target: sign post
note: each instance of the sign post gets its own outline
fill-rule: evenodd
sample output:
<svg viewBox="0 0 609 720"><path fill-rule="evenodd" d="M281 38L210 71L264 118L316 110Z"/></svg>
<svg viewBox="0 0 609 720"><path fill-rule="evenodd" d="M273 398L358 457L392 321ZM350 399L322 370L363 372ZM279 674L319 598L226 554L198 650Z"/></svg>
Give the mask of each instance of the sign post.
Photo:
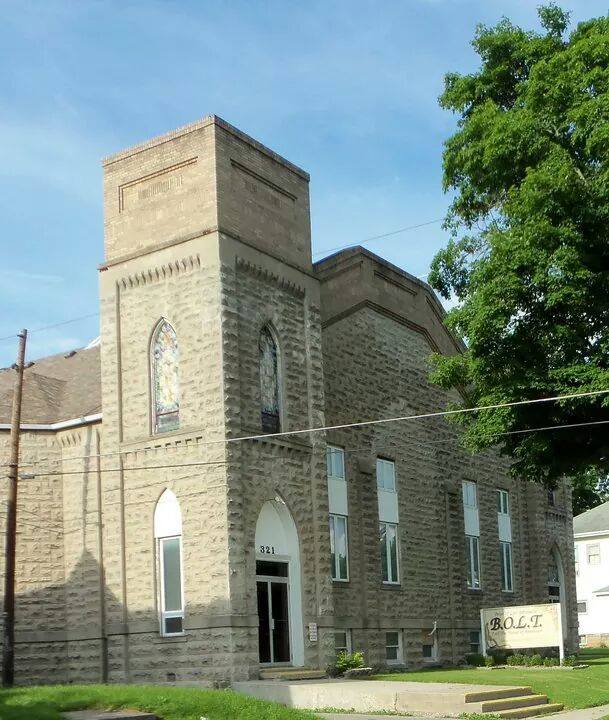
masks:
<svg viewBox="0 0 609 720"><path fill-rule="evenodd" d="M482 652L486 656L489 650L509 650L552 647L558 647L561 664L564 660L564 641L562 623L562 610L560 602L536 605L489 608L480 610Z"/></svg>
<svg viewBox="0 0 609 720"><path fill-rule="evenodd" d="M482 608L480 611L481 637L482 655L487 658L487 645L486 630L484 616L484 611Z"/></svg>

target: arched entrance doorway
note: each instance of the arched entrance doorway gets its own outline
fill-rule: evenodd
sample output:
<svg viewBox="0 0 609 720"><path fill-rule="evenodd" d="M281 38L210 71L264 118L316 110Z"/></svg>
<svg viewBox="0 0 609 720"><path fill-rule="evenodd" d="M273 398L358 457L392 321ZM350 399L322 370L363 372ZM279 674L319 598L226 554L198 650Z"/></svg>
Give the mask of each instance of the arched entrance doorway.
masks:
<svg viewBox="0 0 609 720"><path fill-rule="evenodd" d="M568 639L568 624L567 601L565 579L564 571L560 555L556 546L551 549L548 570L548 602L561 603L561 615L563 638L567 643Z"/></svg>
<svg viewBox="0 0 609 720"><path fill-rule="evenodd" d="M291 664L297 666L304 666L304 645L301 592L301 574L299 545L296 527L290 512L282 499L278 497L263 504L258 518L255 535L256 557L256 579L259 625L259 656L261 664Z"/></svg>

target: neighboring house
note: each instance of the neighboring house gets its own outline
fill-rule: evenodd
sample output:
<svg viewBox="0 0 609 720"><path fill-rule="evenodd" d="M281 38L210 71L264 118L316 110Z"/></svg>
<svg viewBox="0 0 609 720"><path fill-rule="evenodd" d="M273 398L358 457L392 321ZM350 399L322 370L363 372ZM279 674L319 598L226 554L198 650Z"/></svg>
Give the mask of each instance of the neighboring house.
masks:
<svg viewBox="0 0 609 720"><path fill-rule="evenodd" d="M570 487L563 483L550 498L542 487L510 477L507 461L494 451L472 456L460 446L458 427L439 418L292 434L296 431L436 411L461 398L428 382L430 353L458 353L463 347L444 327L442 307L429 285L359 246L311 262L308 174L220 119L212 116L104 160L105 258L100 270L100 344L40 360L26 372L23 418L22 471L31 477L20 482L17 560L17 680L23 682L210 680L218 682L257 677L262 666L288 665L324 668L340 650L362 650L371 665L451 664L480 649L479 608L562 600L567 644L577 644ZM0 372L0 461L6 463L13 371Z"/></svg>
<svg viewBox="0 0 609 720"><path fill-rule="evenodd" d="M577 599L580 641L581 645L591 647L609 643L609 501L575 517L573 521L575 545L575 556Z"/></svg>

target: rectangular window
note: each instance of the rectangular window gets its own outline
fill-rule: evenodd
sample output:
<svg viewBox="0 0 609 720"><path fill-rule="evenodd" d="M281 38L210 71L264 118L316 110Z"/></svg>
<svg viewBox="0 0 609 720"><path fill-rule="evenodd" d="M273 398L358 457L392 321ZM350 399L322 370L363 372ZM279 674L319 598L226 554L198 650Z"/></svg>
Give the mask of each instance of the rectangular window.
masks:
<svg viewBox="0 0 609 720"><path fill-rule="evenodd" d="M382 579L384 583L395 584L399 583L398 543L397 524L381 522L380 525L380 543L381 559Z"/></svg>
<svg viewBox="0 0 609 720"><path fill-rule="evenodd" d="M497 513L504 515L509 515L509 495L508 491L497 489Z"/></svg>
<svg viewBox="0 0 609 720"><path fill-rule="evenodd" d="M395 477L395 464L393 461L380 458L377 458L376 470L377 480L377 487L383 490L395 492L396 488Z"/></svg>
<svg viewBox="0 0 609 720"><path fill-rule="evenodd" d="M513 574L512 551L512 544L509 542L500 542L501 568L501 572L502 590L505 592L513 592Z"/></svg>
<svg viewBox="0 0 609 720"><path fill-rule="evenodd" d="M389 631L385 633L385 638L386 660L387 664L403 664L402 642L401 633L400 631Z"/></svg>
<svg viewBox="0 0 609 720"><path fill-rule="evenodd" d="M438 658L438 654L437 631L430 629L423 629L421 632L422 654L424 662L436 662Z"/></svg>
<svg viewBox="0 0 609 720"><path fill-rule="evenodd" d="M161 580L161 631L163 635L174 635L183 633L183 622L184 616L181 559L181 537L168 537L159 539L160 576Z"/></svg>
<svg viewBox="0 0 609 720"><path fill-rule="evenodd" d="M480 646L480 631L476 630L469 632L469 652L473 654L479 654L481 649Z"/></svg>
<svg viewBox="0 0 609 720"><path fill-rule="evenodd" d="M328 445L326 449L327 472L328 478L334 478L344 480L345 478L344 451L343 449L335 446Z"/></svg>
<svg viewBox="0 0 609 720"><path fill-rule="evenodd" d="M548 488L547 491L547 495L548 505L552 507L555 507L557 503L557 493L556 489L552 488Z"/></svg>
<svg viewBox="0 0 609 720"><path fill-rule="evenodd" d="M466 558L466 565L467 569L466 574L468 588L473 589L480 589L481 585L480 574L480 561L479 542L480 530L477 491L477 484L472 481L464 480L462 483L462 495L464 519Z"/></svg>
<svg viewBox="0 0 609 720"><path fill-rule="evenodd" d="M479 538L475 536L466 535L466 550L467 572L467 586L471 589L480 589L481 585L480 570L479 543Z"/></svg>
<svg viewBox="0 0 609 720"><path fill-rule="evenodd" d="M469 481L463 481L462 485L463 503L464 507L469 508L476 508L476 510L478 506L477 501L477 487L475 482Z"/></svg>
<svg viewBox="0 0 609 720"><path fill-rule="evenodd" d="M351 632L350 628L345 630L335 631L334 635L335 641L335 652L337 656L342 653L346 653L350 654L352 651Z"/></svg>
<svg viewBox="0 0 609 720"><path fill-rule="evenodd" d="M577 604L577 611L579 614L583 614L587 613L587 602L585 601L578 601Z"/></svg>
<svg viewBox="0 0 609 720"><path fill-rule="evenodd" d="M348 581L348 546L347 523L347 517L344 516L331 514L329 519L330 525L330 542L332 573L332 579L336 581Z"/></svg>
<svg viewBox="0 0 609 720"><path fill-rule="evenodd" d="M588 544L586 547L587 553L587 561L589 565L599 565L601 560L600 553L600 544L596 543L592 544Z"/></svg>

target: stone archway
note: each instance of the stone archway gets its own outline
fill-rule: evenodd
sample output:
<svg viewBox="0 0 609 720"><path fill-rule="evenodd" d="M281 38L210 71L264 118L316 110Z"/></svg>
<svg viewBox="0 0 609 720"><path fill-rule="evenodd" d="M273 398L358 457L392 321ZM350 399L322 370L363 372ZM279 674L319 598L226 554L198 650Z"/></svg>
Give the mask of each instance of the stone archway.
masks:
<svg viewBox="0 0 609 720"><path fill-rule="evenodd" d="M257 522L255 535L256 571L259 623L259 644L260 662L264 664L291 664L295 666L304 666L304 641L301 588L301 567L298 534L292 515L282 499L277 497L262 506Z"/></svg>

